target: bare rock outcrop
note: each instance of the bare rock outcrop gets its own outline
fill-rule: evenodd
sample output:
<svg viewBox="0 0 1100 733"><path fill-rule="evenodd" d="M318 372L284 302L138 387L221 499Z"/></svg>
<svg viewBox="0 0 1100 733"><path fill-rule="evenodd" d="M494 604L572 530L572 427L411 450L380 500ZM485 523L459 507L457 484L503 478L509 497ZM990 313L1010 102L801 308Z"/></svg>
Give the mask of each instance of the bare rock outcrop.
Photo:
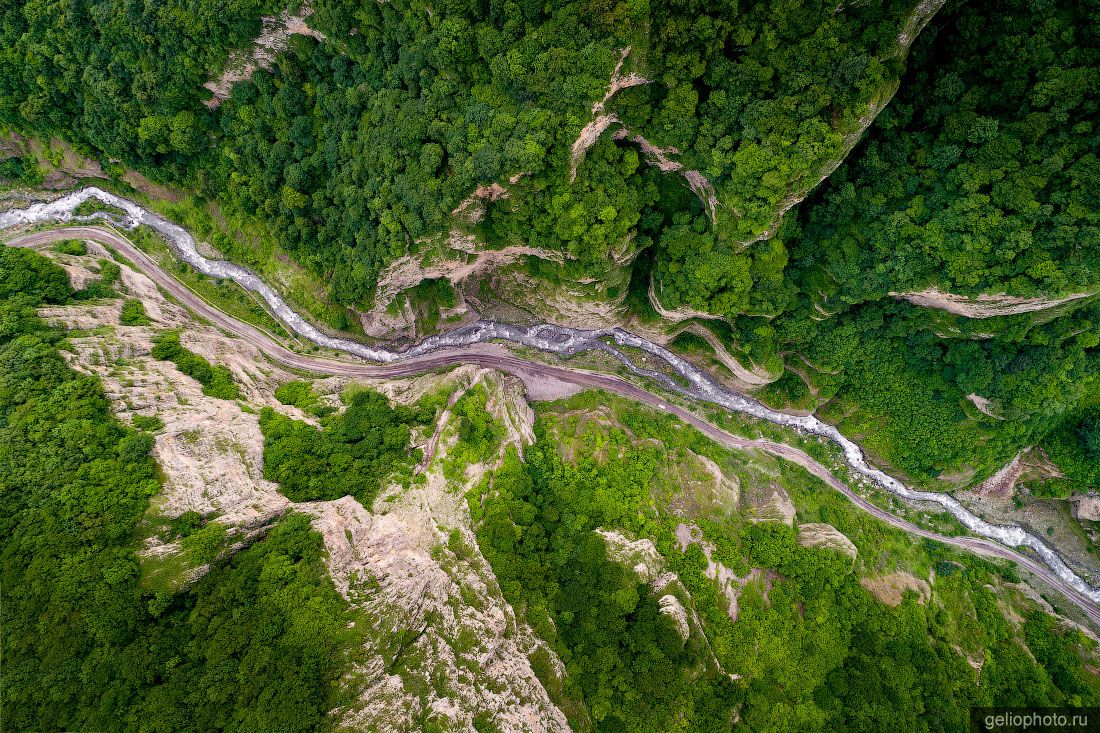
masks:
<svg viewBox="0 0 1100 733"><path fill-rule="evenodd" d="M604 539L610 559L626 567L632 568L642 582L650 583L658 577L665 564L664 558L660 554L651 540L647 538L632 540L626 537L618 531L599 528L594 531Z"/></svg>
<svg viewBox="0 0 1100 733"><path fill-rule="evenodd" d="M631 87L650 83L649 80L635 73L625 75L621 74L623 65L631 50L629 46L620 51L620 57L611 75L607 89L603 98L592 105L591 112L594 118L584 126L572 146L570 182L575 180L577 168L583 160L586 152L611 125L619 121L614 114L604 114L605 105L618 91Z"/></svg>
<svg viewBox="0 0 1100 733"><path fill-rule="evenodd" d="M822 523L806 523L798 526L798 541L801 546L834 550L848 556L854 560L857 555L857 548L850 539L830 524Z"/></svg>
<svg viewBox="0 0 1100 733"><path fill-rule="evenodd" d="M357 700L335 713L344 727L376 731L411 731L427 718L446 728L468 729L477 711L491 711L495 728L504 731L565 731L569 726L534 674L527 658L537 649L557 660L517 618L503 597L471 529L464 493L490 470L506 448L488 465L467 466L457 481L444 472L448 454L457 442L457 429L446 409L427 442L435 443L418 480L408 487L390 487L369 511L350 498L298 506L313 515L329 551L330 571L341 593L369 619L368 637L378 653L348 675L347 685L357 693ZM487 410L506 430L505 444L521 447L533 441L533 415L523 398L523 385L490 371L464 366L441 379L464 389L480 383L489 391ZM422 377L402 383L388 382L388 397L409 402L441 386L440 377Z"/></svg>
<svg viewBox="0 0 1100 733"><path fill-rule="evenodd" d="M488 186L480 185L476 187L474 192L452 211L452 217L467 224L475 224L481 221L485 214L484 203L502 200L508 198L509 194L508 190L498 183L495 182ZM521 179L514 176L508 180L513 184Z"/></svg>
<svg viewBox="0 0 1100 733"><path fill-rule="evenodd" d="M704 572L707 577L718 582L720 588L728 603L727 613L733 621L737 621L739 610L739 597L746 583L760 577L760 570L753 568L745 577L741 577L721 562L714 559L715 547L704 538L702 532L697 526L682 523L677 526L675 531L677 542L681 552L686 552L691 545L698 545L703 552L707 562L707 567Z"/></svg>
<svg viewBox="0 0 1100 733"><path fill-rule="evenodd" d="M971 402L979 412L997 420L1003 420L1003 418L995 412L995 408L992 401L989 399L974 393L966 395L967 400Z"/></svg>
<svg viewBox="0 0 1100 733"><path fill-rule="evenodd" d="M1025 298L1001 294L983 294L973 297L950 293L931 287L920 291L902 292L889 292L890 295L918 306L942 310L956 315L979 319L1041 311L1094 295L1096 293L1085 292L1073 293L1060 298Z"/></svg>
<svg viewBox="0 0 1100 733"><path fill-rule="evenodd" d="M685 306L681 306L677 308L669 308L663 305L659 297L654 280L651 275L648 290L648 299L650 303L663 319L675 323L695 318L707 320L727 320L723 317L712 314Z"/></svg>
<svg viewBox="0 0 1100 733"><path fill-rule="evenodd" d="M770 487L770 491L762 500L753 502L750 507L750 521L756 522L763 521L777 521L793 527L796 509L792 501L784 488L778 484L773 482Z"/></svg>
<svg viewBox="0 0 1100 733"><path fill-rule="evenodd" d="M607 103L620 90L639 85L650 84L650 80L637 73L622 74L622 67L631 50L627 47L620 52L620 58L613 71L604 97L592 105L592 119L582 127L571 148L570 183L575 180L578 167L583 161L587 151L612 125L622 125L617 115L604 112ZM614 133L615 140L628 140L639 146L649 164L653 165L664 173L677 172L682 175L688 186L703 204L712 223L716 222L719 204L713 184L698 170L685 170L681 163L672 159L668 156L681 152L674 147L662 148L653 144L642 135L633 133L623 125Z"/></svg>
<svg viewBox="0 0 1100 733"><path fill-rule="evenodd" d="M606 542L609 559L634 571L641 582L647 583L650 595L656 598L660 614L669 618L681 639L686 641L693 636L705 640L706 636L702 622L696 613L690 592L676 574L664 570L667 561L657 550L652 541L647 538L632 540L618 531L601 528L594 531ZM710 663L714 668L721 669L719 662L712 656Z"/></svg>
<svg viewBox="0 0 1100 733"><path fill-rule="evenodd" d="M710 495L722 506L736 506L740 498L740 480L735 476L728 476L716 462L706 456L689 450L686 455L701 466L710 477L711 483L707 488Z"/></svg>
<svg viewBox="0 0 1100 733"><path fill-rule="evenodd" d="M468 527L452 520L460 517L461 497L446 491L446 482L433 474L425 485L386 507L387 513L369 512L352 498L302 507L315 517L314 526L322 533L329 553L330 570L339 590L369 618L368 638L376 653L347 675L348 688L358 692L358 700L335 712L342 726L354 730L411 731L426 717L450 728L468 729L477 710L492 710L496 729L511 731L563 731L569 728L531 669L527 656L539 645L528 630L518 626L513 612L503 599Z"/></svg>
<svg viewBox="0 0 1100 733"><path fill-rule="evenodd" d="M43 309L45 318L80 330L71 337L73 367L100 376L114 411L125 421L138 414L159 416L165 427L157 432L154 454L165 474L164 488L154 501L157 514L170 518L189 510L216 517L232 536L251 537L290 509L309 514L324 539L331 576L338 591L368 620L366 661L347 672L342 682L350 702L332 713L341 726L371 731L411 731L430 719L446 729L472 730L473 715L490 710L495 731L568 731L568 723L530 667L529 656L536 651L564 676L560 661L517 617L504 598L472 532L464 492L497 465L510 445L521 449L534 441L533 414L524 399L524 387L518 380L471 366L412 379L370 382L394 401L410 404L429 392L483 385L489 394L486 409L506 431L500 451L484 463L464 466L458 477L444 468L459 431L446 409L435 429L416 433L413 440L431 449L419 477L408 487L391 486L370 510L349 497L327 502L293 503L262 477L263 440L255 411L241 402L206 397L196 381L179 373L173 364L152 359L149 353L155 334L167 327L186 326L181 338L186 347L230 368L250 405L269 405L300 418L308 417L274 400L274 387L295 377L270 364L252 347L192 318L190 313L166 299L146 277L122 265L121 288L143 301L152 326L119 326L120 301ZM77 281L93 279L96 257L110 255L92 243L87 256L57 256ZM154 543L146 551L157 562L180 551L179 546ZM331 377L315 385L324 394L338 393L349 381ZM186 583L206 566L183 569Z"/></svg>
<svg viewBox="0 0 1100 733"><path fill-rule="evenodd" d="M734 376L737 380L752 388L764 386L778 380L782 375L782 371L778 374L771 373L758 367L747 368L736 359L714 333L708 328L700 324L690 324L684 331L700 337L712 348L716 357Z"/></svg>
<svg viewBox="0 0 1100 733"><path fill-rule="evenodd" d="M76 152L69 143L55 138L51 139L47 142L21 135L15 132L0 133L0 161L10 157L31 157L37 160L45 175L42 188L49 191L63 190L75 185L78 179L85 178L107 179L107 175L98 161L86 157Z"/></svg>
<svg viewBox="0 0 1100 733"><path fill-rule="evenodd" d="M42 317L82 333L69 339L74 351L66 353L73 368L97 375L117 417L129 422L135 414L159 418L165 426L156 433L153 453L164 474L164 490L153 500L154 511L170 519L188 511L215 516L229 527L261 526L285 511L289 503L273 484L262 479L263 440L255 413L243 410L237 402L205 396L198 382L181 374L173 363L151 358L152 341L162 329L188 325L182 343L193 351L230 368L240 386L254 404L271 404L299 416L294 408L284 408L272 397L275 385L294 376L266 363L255 350L210 326L194 322L187 310L167 300L151 280L120 262L120 285L127 295L143 301L151 326L119 326L120 300L101 305L78 304L41 309ZM85 283L97 276L89 270L97 258L110 256L99 244L87 242L88 256L53 255L63 264L74 284Z"/></svg>
<svg viewBox="0 0 1100 733"><path fill-rule="evenodd" d="M1093 493L1087 495L1074 497L1071 500L1073 516L1079 520L1083 520L1096 522L1100 522L1100 495Z"/></svg>
<svg viewBox="0 0 1100 733"><path fill-rule="evenodd" d="M681 639L686 641L692 632L689 624L687 611L683 605L677 597L671 594L667 594L660 597L658 603L661 614L671 619Z"/></svg>
<svg viewBox="0 0 1100 733"><path fill-rule="evenodd" d="M619 122L618 118L612 114L597 116L582 128L571 148L571 166L570 181L575 181L577 169L584 158L586 152L611 125Z"/></svg>
<svg viewBox="0 0 1100 733"><path fill-rule="evenodd" d="M1016 491L1016 487L1021 480L1027 478L1045 479L1065 477L1060 469L1053 463L1042 449L1036 447L1023 449L1003 467L972 490L973 495L1005 501L1011 499Z"/></svg>
<svg viewBox="0 0 1100 733"><path fill-rule="evenodd" d="M496 249L483 248L474 236L461 230L458 225L468 226L477 223L484 215L486 202L508 199L509 191L499 184L480 186L451 213L455 226L446 234L416 241L419 251L401 256L386 266L379 275L372 308L359 316L366 334L373 337L390 339L416 336L416 316L404 294L425 280L446 279L455 290L457 301L455 306L439 315L442 321L461 322L477 317L463 295L462 284L522 261L525 257L535 257L549 262L562 263L565 258L561 253L519 244Z"/></svg>

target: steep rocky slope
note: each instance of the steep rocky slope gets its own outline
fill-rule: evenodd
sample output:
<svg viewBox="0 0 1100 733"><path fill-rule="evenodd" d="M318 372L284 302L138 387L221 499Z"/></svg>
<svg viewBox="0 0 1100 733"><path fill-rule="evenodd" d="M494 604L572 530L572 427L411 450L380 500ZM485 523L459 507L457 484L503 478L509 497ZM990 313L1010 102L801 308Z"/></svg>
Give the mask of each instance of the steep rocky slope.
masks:
<svg viewBox="0 0 1100 733"><path fill-rule="evenodd" d="M433 427L413 438L427 453L412 486L392 485L370 511L350 497L328 502L296 503L284 498L277 485L263 478L263 439L255 409L266 405L308 422L315 418L273 398L275 387L296 377L268 363L255 349L200 322L168 299L143 275L122 264L121 286L127 296L143 300L151 326L122 326L118 321L121 300L47 308L42 316L71 330L71 365L100 377L115 411L124 421L139 416L161 420L153 454L164 473L164 489L154 500L148 523L153 527L192 511L227 531L222 557L257 537L289 510L309 514L324 540L336 589L371 622L366 660L347 671L345 685L352 701L334 712L340 726L355 730L404 731L419 729L429 720L452 729L469 729L478 714L503 731L561 731L568 727L532 670L527 658L541 644L514 616L477 548L463 494L493 468L499 453L482 462L449 465L449 453L459 437L448 409ZM499 451L531 443L531 415L521 384L488 371L467 367L403 382L349 383L331 378L314 385L324 401L336 406L343 388L369 386L407 405L430 391L447 390L454 399L477 384L489 392L488 410L507 431ZM197 382L149 354L156 332L186 326L181 339L186 348L230 369L244 396L233 402L204 395ZM150 584L176 590L206 572L178 541L165 544L151 531L142 558ZM88 256L57 255L77 287L97 278L97 258L111 256L97 244L88 243Z"/></svg>

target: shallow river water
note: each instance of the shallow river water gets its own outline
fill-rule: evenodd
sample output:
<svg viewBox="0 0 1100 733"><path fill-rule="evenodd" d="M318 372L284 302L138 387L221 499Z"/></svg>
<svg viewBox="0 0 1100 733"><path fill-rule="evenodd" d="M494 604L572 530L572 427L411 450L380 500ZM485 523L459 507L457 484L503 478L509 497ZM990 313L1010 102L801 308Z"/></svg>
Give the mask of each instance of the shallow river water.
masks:
<svg viewBox="0 0 1100 733"><path fill-rule="evenodd" d="M841 447L851 470L903 499L937 503L973 532L1011 547L1029 547L1060 577L1094 602L1100 603L1100 592L1074 573L1050 546L1017 525L994 525L976 516L949 494L915 490L869 464L860 448L833 426L810 416L792 415L771 409L755 400L725 388L699 368L661 346L622 329L582 330L547 323L528 327L483 320L443 335L430 337L404 351L392 351L324 334L290 308L272 288L247 268L222 260L212 260L199 254L194 238L184 229L130 201L94 187L88 187L51 202L0 212L0 230L47 221L87 221L105 219L129 228L145 224L163 235L179 258L207 276L230 279L263 297L278 318L300 335L317 344L377 362L390 363L449 347L458 347L496 340L503 340L566 356L586 351L600 350L621 361L630 372L656 380L676 393L830 440ZM619 347L637 348L666 363L683 381L673 380L669 375L637 366ZM75 208L93 198L125 212L125 220L120 222L110 215L75 216Z"/></svg>

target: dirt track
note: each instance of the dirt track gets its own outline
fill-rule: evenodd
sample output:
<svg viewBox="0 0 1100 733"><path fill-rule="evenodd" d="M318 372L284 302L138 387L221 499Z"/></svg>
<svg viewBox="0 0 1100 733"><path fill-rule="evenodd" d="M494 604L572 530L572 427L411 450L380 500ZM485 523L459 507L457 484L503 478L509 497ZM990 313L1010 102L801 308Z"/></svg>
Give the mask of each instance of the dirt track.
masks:
<svg viewBox="0 0 1100 733"><path fill-rule="evenodd" d="M168 273L127 239L111 229L95 226L76 226L37 232L15 237L6 243L11 246L35 247L66 239L90 239L111 246L140 269L158 285L197 314L229 332L252 343L277 363L298 369L323 374L377 378L405 377L460 364L473 364L514 374L528 386L547 378L584 387L605 390L676 415L719 443L735 449L763 451L799 465L843 494L856 505L885 522L911 534L963 548L982 556L1013 561L1055 588L1100 627L1100 609L1038 561L992 541L973 537L949 537L922 528L896 516L862 498L821 464L799 449L769 440L743 438L731 434L687 410L670 404L658 396L620 377L540 363L519 358L498 345L482 344L435 352L393 364L377 365L299 354L286 348L261 329L227 315L203 300Z"/></svg>

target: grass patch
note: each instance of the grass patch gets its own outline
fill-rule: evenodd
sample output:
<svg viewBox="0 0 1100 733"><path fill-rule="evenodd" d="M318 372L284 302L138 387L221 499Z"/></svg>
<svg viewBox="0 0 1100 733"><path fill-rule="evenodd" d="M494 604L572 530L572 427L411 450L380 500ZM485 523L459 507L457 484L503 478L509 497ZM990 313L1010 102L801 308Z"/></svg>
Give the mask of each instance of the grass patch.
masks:
<svg viewBox="0 0 1100 733"><path fill-rule="evenodd" d="M334 412L336 408L321 403L319 397L313 390L310 382L302 380L293 380L280 385L275 392L275 397L283 404L294 406L310 414L320 417L324 417Z"/></svg>
<svg viewBox="0 0 1100 733"><path fill-rule="evenodd" d="M449 451L444 468L444 476L451 481L461 480L467 466L484 461L496 452L505 434L503 426L498 423L487 410L488 394L483 384L478 384L469 390L457 401L452 409L452 415L456 419L459 440Z"/></svg>
<svg viewBox="0 0 1100 733"><path fill-rule="evenodd" d="M209 278L175 257L167 245L154 230L144 227L140 227L127 235L132 242L165 270L170 273L195 293L218 309L237 319L258 327L285 341L291 339L290 334L266 309L255 296L231 280Z"/></svg>
<svg viewBox="0 0 1100 733"><path fill-rule="evenodd" d="M82 256L87 254L87 244L82 240L77 240L73 239L60 241L52 245L51 249L56 252L67 255L76 256Z"/></svg>
<svg viewBox="0 0 1100 733"><path fill-rule="evenodd" d="M97 199L92 198L83 202L74 209L73 213L77 216L91 216L98 213L106 213L121 219L126 217L126 212L114 206L102 202Z"/></svg>
<svg viewBox="0 0 1100 733"><path fill-rule="evenodd" d="M206 241L230 259L252 269L276 289L293 308L315 322L324 324L335 330L354 335L364 336L360 322L347 307L331 302L322 278L312 274L292 261L265 226L246 217L225 212L191 196L175 203L156 200L145 200L149 207L187 229L197 241Z"/></svg>
<svg viewBox="0 0 1100 733"><path fill-rule="evenodd" d="M196 568L214 561L227 546L228 533L225 525L213 521L179 538L180 550L174 553L143 557L141 561L141 586L149 592L171 594L180 590L187 582L191 574Z"/></svg>
<svg viewBox="0 0 1100 733"><path fill-rule="evenodd" d="M132 422L134 427L140 430L154 433L158 432L164 428L164 424L161 418L157 416L151 416L136 414L132 416Z"/></svg>

